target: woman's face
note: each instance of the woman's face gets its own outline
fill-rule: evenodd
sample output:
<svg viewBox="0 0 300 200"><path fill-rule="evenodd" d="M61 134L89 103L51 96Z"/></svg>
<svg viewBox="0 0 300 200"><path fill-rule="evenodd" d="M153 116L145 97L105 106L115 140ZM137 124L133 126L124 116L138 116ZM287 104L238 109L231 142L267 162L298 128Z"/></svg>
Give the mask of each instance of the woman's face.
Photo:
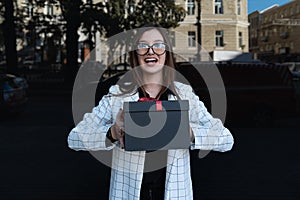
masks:
<svg viewBox="0 0 300 200"><path fill-rule="evenodd" d="M155 44L154 50L156 48L155 53L152 48L149 48L147 53L144 55L144 51L141 53L142 55L138 55L138 61L144 74L162 74L163 67L165 63L166 57L166 53L161 53L163 48L165 47L164 41L163 37L159 31L155 29L151 29L151 30L144 32L138 42L140 47L146 47L142 49L144 50L151 45ZM139 49L136 50L139 52Z"/></svg>

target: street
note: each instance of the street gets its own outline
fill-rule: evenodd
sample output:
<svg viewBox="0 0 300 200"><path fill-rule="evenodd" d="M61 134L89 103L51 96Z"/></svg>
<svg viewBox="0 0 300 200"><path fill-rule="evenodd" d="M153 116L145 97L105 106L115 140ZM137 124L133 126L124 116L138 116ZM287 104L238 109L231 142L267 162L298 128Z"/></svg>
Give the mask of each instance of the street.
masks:
<svg viewBox="0 0 300 200"><path fill-rule="evenodd" d="M61 95L32 96L24 113L0 121L1 138L0 143L1 160L0 199L108 199L110 169L98 161L89 152L75 152L67 147L67 137L72 124L71 97L67 95ZM194 188L194 198L203 200L214 199L265 199L292 200L300 199L300 175L299 136L300 118L281 121L276 124L276 128L263 128L229 127L235 137L235 144L233 150L225 153L211 152L202 159L198 159L198 151L193 151L191 156L192 176Z"/></svg>

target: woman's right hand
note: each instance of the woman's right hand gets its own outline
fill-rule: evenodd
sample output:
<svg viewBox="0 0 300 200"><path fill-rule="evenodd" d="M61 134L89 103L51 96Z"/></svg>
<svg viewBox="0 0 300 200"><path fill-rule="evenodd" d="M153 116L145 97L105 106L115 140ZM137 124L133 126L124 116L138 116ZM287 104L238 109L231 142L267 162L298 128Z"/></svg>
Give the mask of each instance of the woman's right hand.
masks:
<svg viewBox="0 0 300 200"><path fill-rule="evenodd" d="M111 127L112 133L112 137L117 140L119 140L121 147L122 148L124 148L124 130L125 132L124 127L124 113L123 109L119 109L121 110L119 111L116 117L116 120L115 124Z"/></svg>

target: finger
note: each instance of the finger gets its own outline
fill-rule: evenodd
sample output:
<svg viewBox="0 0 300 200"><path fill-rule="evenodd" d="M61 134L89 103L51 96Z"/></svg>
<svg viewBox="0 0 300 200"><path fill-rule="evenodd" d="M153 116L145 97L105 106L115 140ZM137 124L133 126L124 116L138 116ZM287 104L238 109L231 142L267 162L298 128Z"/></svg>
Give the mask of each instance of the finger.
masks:
<svg viewBox="0 0 300 200"><path fill-rule="evenodd" d="M124 113L124 110L121 108L120 108L118 113L117 116L118 117L123 117Z"/></svg>
<svg viewBox="0 0 300 200"><path fill-rule="evenodd" d="M122 127L120 127L121 136L124 136L125 129L122 125Z"/></svg>
<svg viewBox="0 0 300 200"><path fill-rule="evenodd" d="M122 127L124 123L124 112L121 108L116 117L116 122L117 126Z"/></svg>
<svg viewBox="0 0 300 200"><path fill-rule="evenodd" d="M121 108L119 112L122 119L124 119L124 110Z"/></svg>
<svg viewBox="0 0 300 200"><path fill-rule="evenodd" d="M120 137L119 141L120 141L121 148L124 148L124 137Z"/></svg>

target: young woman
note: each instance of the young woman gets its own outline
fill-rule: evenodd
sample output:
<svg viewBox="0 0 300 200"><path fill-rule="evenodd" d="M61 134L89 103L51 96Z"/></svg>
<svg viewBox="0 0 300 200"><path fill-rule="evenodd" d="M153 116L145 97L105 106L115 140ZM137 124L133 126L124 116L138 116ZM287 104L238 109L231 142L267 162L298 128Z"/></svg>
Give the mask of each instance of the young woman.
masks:
<svg viewBox="0 0 300 200"><path fill-rule="evenodd" d="M174 81L174 70L175 66L171 44L164 29L152 26L146 26L138 30L134 44L135 48L130 53L130 63L132 67L132 82L129 86L120 84L112 86L110 89L109 94L105 95L91 113L86 114L81 122L73 129L69 135L68 140L69 147L75 150L109 150L113 149L112 170L110 184L110 199L166 199L171 200L178 199L193 199L192 183L190 173L190 157L188 149L169 150L153 152L143 151L124 151L123 146L124 121L122 108L123 102L136 101L142 97L153 98L161 100L174 100L178 99L189 100L189 111L190 129L191 149L211 150L224 152L230 150L233 144L233 138L230 132L225 128L220 120L212 117L208 112L204 105L193 92L190 86ZM160 162L164 167L157 170L147 170L147 167L153 162ZM156 154L156 156L150 156L147 154Z"/></svg>

